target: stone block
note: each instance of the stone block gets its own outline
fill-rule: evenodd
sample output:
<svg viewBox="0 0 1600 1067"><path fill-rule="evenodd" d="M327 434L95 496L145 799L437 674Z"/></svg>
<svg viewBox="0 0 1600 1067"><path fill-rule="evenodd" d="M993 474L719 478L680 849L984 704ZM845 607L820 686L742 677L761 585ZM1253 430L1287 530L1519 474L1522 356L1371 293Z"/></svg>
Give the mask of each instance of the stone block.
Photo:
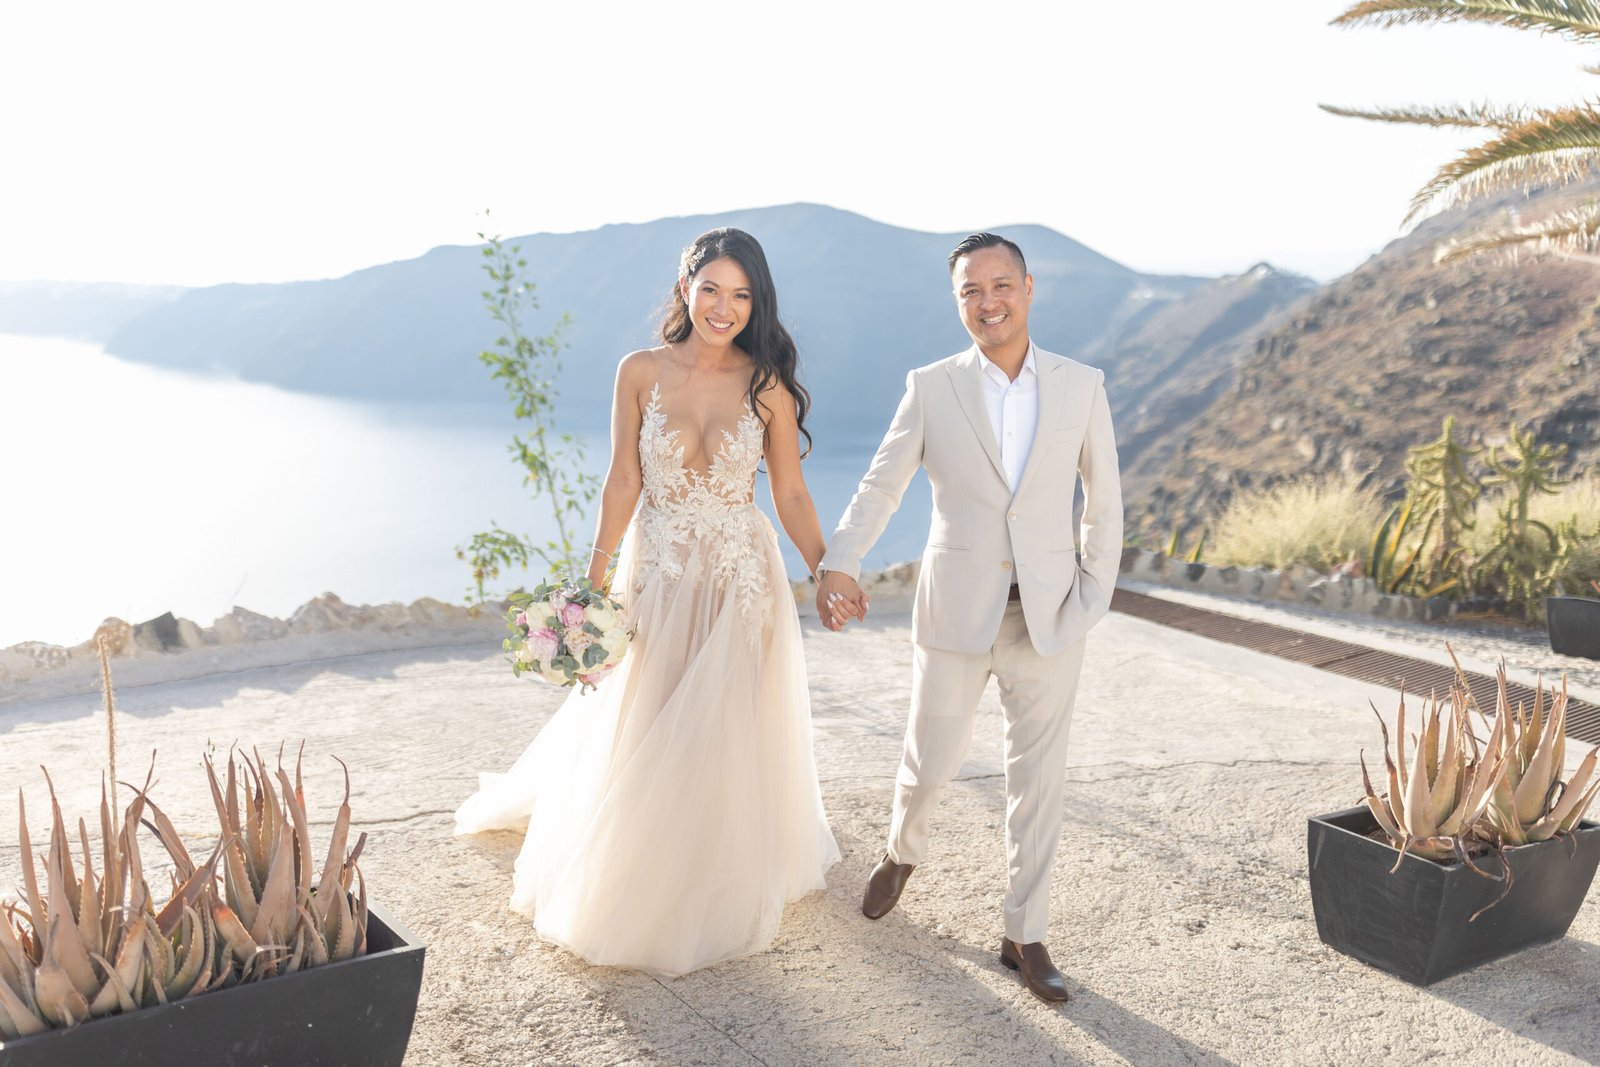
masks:
<svg viewBox="0 0 1600 1067"><path fill-rule="evenodd" d="M64 647L36 641L27 641L0 650L0 680L20 680L56 669L67 664L72 657L71 651Z"/></svg>
<svg viewBox="0 0 1600 1067"><path fill-rule="evenodd" d="M1233 595L1238 591L1238 568L1200 565L1204 568L1195 583L1197 588L1209 592L1228 595Z"/></svg>
<svg viewBox="0 0 1600 1067"><path fill-rule="evenodd" d="M1360 578L1354 580L1352 584L1349 607L1352 612L1367 614L1373 613L1380 597L1376 581L1370 578Z"/></svg>
<svg viewBox="0 0 1600 1067"><path fill-rule="evenodd" d="M909 592L915 588L920 571L920 559L895 564L880 571L863 575L863 587L876 591Z"/></svg>
<svg viewBox="0 0 1600 1067"><path fill-rule="evenodd" d="M1239 593L1245 597L1259 598L1271 595L1267 592L1277 577L1276 572L1266 568L1253 567L1239 569Z"/></svg>
<svg viewBox="0 0 1600 1067"><path fill-rule="evenodd" d="M181 646L177 619L170 611L159 616L133 626L133 642L146 651L164 653L179 650Z"/></svg>
<svg viewBox="0 0 1600 1067"><path fill-rule="evenodd" d="M287 621L291 631L302 633L314 633L343 631L358 628L368 621L367 613L360 607L346 604L335 593L327 592L298 607Z"/></svg>
<svg viewBox="0 0 1600 1067"><path fill-rule="evenodd" d="M438 624L464 621L471 617L467 607L441 602L433 598L423 597L412 603L407 610L411 618L415 621L427 624Z"/></svg>
<svg viewBox="0 0 1600 1067"><path fill-rule="evenodd" d="M252 641L276 639L287 635L290 631L287 622L263 615L235 605L230 613L215 620L210 630L212 640L218 644L230 644Z"/></svg>
<svg viewBox="0 0 1600 1067"><path fill-rule="evenodd" d="M195 623L188 619L180 617L176 619L177 636L180 649L194 649L202 647L207 643L205 632Z"/></svg>
<svg viewBox="0 0 1600 1067"><path fill-rule="evenodd" d="M1172 570L1172 560L1164 554L1156 551L1143 551L1129 576L1136 579L1158 583L1166 583Z"/></svg>
<svg viewBox="0 0 1600 1067"><path fill-rule="evenodd" d="M1454 614L1454 603L1443 597L1432 597L1423 602L1421 617L1424 621L1433 621L1447 618Z"/></svg>
<svg viewBox="0 0 1600 1067"><path fill-rule="evenodd" d="M368 608L370 624L375 625L386 632L409 625L413 620L406 606L398 602L390 602ZM504 615L504 609L495 614Z"/></svg>

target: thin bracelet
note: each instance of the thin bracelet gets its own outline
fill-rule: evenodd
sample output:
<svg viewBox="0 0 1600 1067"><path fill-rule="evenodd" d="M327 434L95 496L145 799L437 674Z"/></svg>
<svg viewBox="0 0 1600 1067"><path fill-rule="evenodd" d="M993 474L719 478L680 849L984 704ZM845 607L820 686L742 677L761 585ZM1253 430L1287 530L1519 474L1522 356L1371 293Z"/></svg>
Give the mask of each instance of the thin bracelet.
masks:
<svg viewBox="0 0 1600 1067"><path fill-rule="evenodd" d="M596 546L591 550L594 552L605 556L609 560L615 561L613 554Z"/></svg>

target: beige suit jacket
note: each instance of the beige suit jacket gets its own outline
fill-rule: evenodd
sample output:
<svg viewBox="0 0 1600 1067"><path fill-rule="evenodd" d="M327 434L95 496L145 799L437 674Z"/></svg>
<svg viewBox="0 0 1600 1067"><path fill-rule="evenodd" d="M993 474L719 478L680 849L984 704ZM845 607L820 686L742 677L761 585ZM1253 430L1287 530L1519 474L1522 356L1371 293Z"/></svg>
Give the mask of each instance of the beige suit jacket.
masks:
<svg viewBox="0 0 1600 1067"><path fill-rule="evenodd" d="M1015 494L1010 490L984 402L977 347L909 372L905 393L869 469L830 542L822 566L859 578L862 559L879 538L919 466L927 469L934 499L929 538L922 559L913 612L913 641L927 647L965 653L982 653L994 646L1015 574L1030 639L1040 655L1055 655L1080 640L1108 610L1121 560L1122 508L1116 447L1102 372L1035 347L1039 411L1035 439ZM1074 486L1081 477L1086 502L1076 539L1073 530Z"/></svg>

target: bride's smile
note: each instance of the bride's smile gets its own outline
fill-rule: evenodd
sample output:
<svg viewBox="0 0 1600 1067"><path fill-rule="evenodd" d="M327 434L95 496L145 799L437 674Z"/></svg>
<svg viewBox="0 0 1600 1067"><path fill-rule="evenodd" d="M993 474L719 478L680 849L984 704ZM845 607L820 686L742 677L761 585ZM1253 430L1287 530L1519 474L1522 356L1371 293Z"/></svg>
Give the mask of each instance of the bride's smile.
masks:
<svg viewBox="0 0 1600 1067"><path fill-rule="evenodd" d="M748 319L752 295L751 282L743 268L731 258L720 258L704 265L693 279L685 279L680 283L697 339L708 345L719 348L729 345L741 332Z"/></svg>

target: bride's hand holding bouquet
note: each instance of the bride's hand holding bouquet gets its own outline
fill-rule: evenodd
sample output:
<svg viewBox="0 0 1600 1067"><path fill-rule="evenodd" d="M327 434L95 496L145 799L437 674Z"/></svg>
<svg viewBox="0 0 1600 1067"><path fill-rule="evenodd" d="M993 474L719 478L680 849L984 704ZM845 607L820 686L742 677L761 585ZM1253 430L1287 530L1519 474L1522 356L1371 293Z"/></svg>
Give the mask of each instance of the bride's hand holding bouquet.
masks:
<svg viewBox="0 0 1600 1067"><path fill-rule="evenodd" d="M530 672L551 683L565 687L581 685L585 693L622 661L633 634L622 605L586 579L546 581L530 593L512 594L506 622L513 635L502 643L510 655L514 675Z"/></svg>

